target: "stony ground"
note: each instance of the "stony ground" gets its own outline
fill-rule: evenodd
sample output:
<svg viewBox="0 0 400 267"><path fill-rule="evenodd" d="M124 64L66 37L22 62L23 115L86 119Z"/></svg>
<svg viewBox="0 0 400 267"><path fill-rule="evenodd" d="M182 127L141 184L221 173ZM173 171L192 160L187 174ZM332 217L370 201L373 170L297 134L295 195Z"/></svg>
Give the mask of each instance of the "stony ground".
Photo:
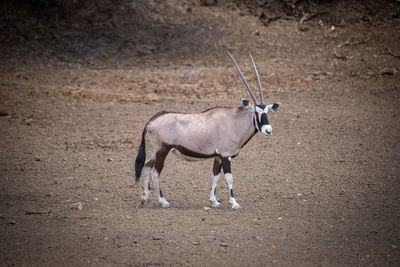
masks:
<svg viewBox="0 0 400 267"><path fill-rule="evenodd" d="M257 18L232 5L206 6L184 2L168 4L143 16L135 15L119 22L112 17L99 24L49 25L46 19L35 24L11 16L1 21L0 100L0 258L2 265L135 265L254 266L367 265L394 266L399 264L400 146L400 48L399 17L363 21L346 20L334 25L319 16L300 23L298 19L279 19L266 26ZM240 97L249 97L226 52L229 48L252 85L256 84L247 52L251 51L258 66L267 102L279 101L284 105L279 112L269 115L274 134L268 137L257 134L233 161L234 188L241 211L230 210L226 182L220 178L217 197L225 206L220 209L211 208L208 199L211 183L212 160L189 163L172 156L168 158L161 179L164 195L173 206L167 210L160 207L153 192L148 203L141 207L142 184L134 181L133 164L144 125L153 114L161 110L198 112L213 106L238 106Z"/></svg>

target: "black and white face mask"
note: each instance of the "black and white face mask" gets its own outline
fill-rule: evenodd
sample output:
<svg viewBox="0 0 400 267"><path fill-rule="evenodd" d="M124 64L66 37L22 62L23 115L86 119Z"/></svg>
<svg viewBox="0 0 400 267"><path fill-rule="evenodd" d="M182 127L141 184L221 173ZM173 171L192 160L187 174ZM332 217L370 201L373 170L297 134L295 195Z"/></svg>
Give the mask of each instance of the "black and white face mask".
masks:
<svg viewBox="0 0 400 267"><path fill-rule="evenodd" d="M280 102L276 102L276 103L268 105L263 104L254 106L254 123L257 130L268 136L272 134L272 127L270 124L268 117L268 113L270 110L274 111L274 112L279 110L281 106Z"/></svg>

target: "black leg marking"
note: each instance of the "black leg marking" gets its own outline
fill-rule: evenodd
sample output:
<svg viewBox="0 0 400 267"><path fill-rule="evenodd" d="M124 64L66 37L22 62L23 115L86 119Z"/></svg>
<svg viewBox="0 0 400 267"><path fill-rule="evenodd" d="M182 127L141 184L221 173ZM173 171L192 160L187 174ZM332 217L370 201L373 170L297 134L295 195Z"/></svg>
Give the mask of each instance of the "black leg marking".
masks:
<svg viewBox="0 0 400 267"><path fill-rule="evenodd" d="M151 188L150 187L150 181L148 184L148 190L149 192Z"/></svg>
<svg viewBox="0 0 400 267"><path fill-rule="evenodd" d="M164 144L156 153L156 157L154 165L154 167L158 174L160 174L164 166L164 163L167 156L170 150L170 147L165 145Z"/></svg>
<svg viewBox="0 0 400 267"><path fill-rule="evenodd" d="M234 198L233 189L230 189L230 197Z"/></svg>
<svg viewBox="0 0 400 267"><path fill-rule="evenodd" d="M161 188L160 189L160 197L163 197L163 194Z"/></svg>
<svg viewBox="0 0 400 267"><path fill-rule="evenodd" d="M214 164L213 167L213 174L214 176L218 175L221 171L222 166L221 159L219 158L215 158Z"/></svg>
<svg viewBox="0 0 400 267"><path fill-rule="evenodd" d="M214 188L214 197L216 194L216 188Z"/></svg>
<svg viewBox="0 0 400 267"><path fill-rule="evenodd" d="M221 158L222 162L222 167L225 174L229 173L233 173L231 171L231 163L229 159L227 158L223 158L223 157Z"/></svg>
<svg viewBox="0 0 400 267"><path fill-rule="evenodd" d="M154 166L155 160L156 159L151 159L145 163L145 167L153 168L152 167Z"/></svg>

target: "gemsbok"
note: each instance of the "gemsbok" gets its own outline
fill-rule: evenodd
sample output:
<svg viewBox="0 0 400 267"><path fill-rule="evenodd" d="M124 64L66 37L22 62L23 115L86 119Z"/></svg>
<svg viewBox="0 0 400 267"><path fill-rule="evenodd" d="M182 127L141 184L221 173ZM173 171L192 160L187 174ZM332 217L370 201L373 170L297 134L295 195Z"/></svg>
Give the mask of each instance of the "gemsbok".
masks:
<svg viewBox="0 0 400 267"><path fill-rule="evenodd" d="M172 152L179 157L189 161L211 158L215 158L214 162L210 198L213 207L222 207L221 203L217 201L215 194L217 182L222 168L228 185L229 201L233 209L241 209L240 205L235 201L233 190L233 177L231 171L231 160L239 154L241 148L259 131L267 136L272 134L272 129L268 117L269 110L278 111L282 105L278 102L268 105L264 103L263 93L257 69L251 54L249 54L256 75L260 96L259 104L235 60L229 52L228 53L254 102L254 106L245 97L240 100L241 106L233 108L223 107L215 107L196 114L188 114L162 111L156 114L148 121L143 130L141 142L135 164L136 183L139 179L144 166L144 192L141 199L143 205L150 195L150 175L151 173L159 203L165 208L170 207L161 190L159 180L167 155ZM148 135L154 150L151 158L146 162L145 139L146 134Z"/></svg>

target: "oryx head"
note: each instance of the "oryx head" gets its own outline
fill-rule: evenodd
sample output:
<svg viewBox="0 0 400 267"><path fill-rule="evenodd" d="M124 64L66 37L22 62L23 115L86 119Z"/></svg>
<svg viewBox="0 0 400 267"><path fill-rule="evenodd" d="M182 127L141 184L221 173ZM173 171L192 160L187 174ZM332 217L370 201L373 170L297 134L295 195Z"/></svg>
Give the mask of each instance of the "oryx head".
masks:
<svg viewBox="0 0 400 267"><path fill-rule="evenodd" d="M242 98L241 103L242 107L247 108L253 111L253 116L254 124L257 130L262 132L265 135L272 135L272 128L269 121L268 116L268 112L271 110L275 112L279 110L281 106L281 103L277 102L268 105L264 103L263 93L257 69L253 59L250 53L249 54L256 75L257 81L258 86L260 94L260 105L255 96L250 88L239 67L234 59L231 54L227 51L235 66L240 75L250 94L254 102L254 106L250 104L249 100Z"/></svg>

